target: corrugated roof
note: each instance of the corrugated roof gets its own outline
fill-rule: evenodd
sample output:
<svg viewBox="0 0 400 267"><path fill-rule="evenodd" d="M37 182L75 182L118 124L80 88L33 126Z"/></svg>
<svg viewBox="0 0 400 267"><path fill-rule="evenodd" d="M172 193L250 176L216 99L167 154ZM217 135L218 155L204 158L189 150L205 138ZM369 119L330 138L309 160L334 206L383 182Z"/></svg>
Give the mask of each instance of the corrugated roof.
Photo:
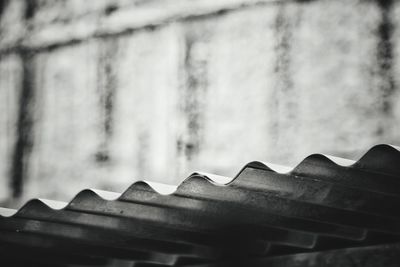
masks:
<svg viewBox="0 0 400 267"><path fill-rule="evenodd" d="M310 155L291 171L281 172L275 171L272 166L258 162L249 163L231 180L207 174L194 173L170 194L160 194L147 182L136 182L122 194L84 189L68 203L36 199L28 202L17 211L0 209L0 265L73 266L380 266L397 266L400 262L400 158L398 148L387 145L379 145L372 148L357 162L345 161L319 154Z"/></svg>

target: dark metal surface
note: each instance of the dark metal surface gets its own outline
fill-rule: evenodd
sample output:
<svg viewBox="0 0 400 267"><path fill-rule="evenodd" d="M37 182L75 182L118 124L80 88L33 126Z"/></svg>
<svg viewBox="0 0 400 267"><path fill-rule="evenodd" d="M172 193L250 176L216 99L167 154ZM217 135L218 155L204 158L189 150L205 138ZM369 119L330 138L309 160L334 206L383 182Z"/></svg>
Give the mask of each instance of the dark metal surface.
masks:
<svg viewBox="0 0 400 267"><path fill-rule="evenodd" d="M113 200L104 199L96 191L84 190L61 209L53 209L48 202L36 199L28 202L12 216L5 216L8 211L2 210L0 218L0 266L398 266L400 249L400 153L394 146L380 145L372 148L358 161L346 166L339 165L330 158L318 154L309 156L290 172L280 173L259 162L248 163L229 184L219 184L212 180L212 176L196 173L187 178L172 194L164 195L157 192L146 182L137 182Z"/></svg>

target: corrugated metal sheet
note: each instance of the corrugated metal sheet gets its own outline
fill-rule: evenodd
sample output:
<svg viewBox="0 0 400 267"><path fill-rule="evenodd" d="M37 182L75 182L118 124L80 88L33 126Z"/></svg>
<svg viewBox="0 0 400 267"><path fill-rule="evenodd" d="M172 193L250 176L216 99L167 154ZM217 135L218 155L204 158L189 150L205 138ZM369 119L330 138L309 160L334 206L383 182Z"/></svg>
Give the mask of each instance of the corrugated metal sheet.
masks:
<svg viewBox="0 0 400 267"><path fill-rule="evenodd" d="M0 209L0 266L165 266L399 266L400 258L400 154L397 148L386 145L372 147L357 163L317 154L308 157L292 170L284 172L275 171L272 165L255 162L247 164L233 180L206 174L194 173L175 189L167 188L173 193L163 194L155 190L157 186L144 182L137 182L121 194L92 190L83 190L69 204L45 200L31 200L17 211Z"/></svg>

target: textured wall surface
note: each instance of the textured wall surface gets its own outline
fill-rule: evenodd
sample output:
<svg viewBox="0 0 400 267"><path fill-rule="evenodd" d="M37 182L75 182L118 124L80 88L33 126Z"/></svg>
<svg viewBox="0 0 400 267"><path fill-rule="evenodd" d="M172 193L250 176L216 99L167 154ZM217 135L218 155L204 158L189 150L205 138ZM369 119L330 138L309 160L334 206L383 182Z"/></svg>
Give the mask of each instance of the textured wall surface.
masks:
<svg viewBox="0 0 400 267"><path fill-rule="evenodd" d="M318 152L353 158L360 157L369 146L378 143L400 144L399 53L400 4L396 1L330 0L302 1L241 0L223 1L195 0L112 1L44 0L2 0L0 6L0 200L12 205L33 196L66 200L85 186L121 191L134 180L141 179L177 184L195 169L233 177L247 161L258 160L295 166L307 154Z"/></svg>

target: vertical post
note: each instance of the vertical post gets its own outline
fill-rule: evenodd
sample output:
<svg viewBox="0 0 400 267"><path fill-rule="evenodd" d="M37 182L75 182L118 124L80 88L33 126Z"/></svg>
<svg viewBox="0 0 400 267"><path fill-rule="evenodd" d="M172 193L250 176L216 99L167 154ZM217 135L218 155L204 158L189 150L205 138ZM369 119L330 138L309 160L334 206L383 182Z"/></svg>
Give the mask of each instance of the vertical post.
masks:
<svg viewBox="0 0 400 267"><path fill-rule="evenodd" d="M109 145L109 141L113 133L114 100L117 86L117 79L115 63L118 46L118 41L113 38L106 38L103 40L99 40L99 58L97 64L97 75L98 79L97 88L99 95L103 124L101 145L95 156L98 163L105 163L110 160Z"/></svg>
<svg viewBox="0 0 400 267"><path fill-rule="evenodd" d="M196 161L202 145L202 137L204 129L204 109L208 83L207 78L207 70L208 66L207 55L207 46L206 42L202 30L202 35L195 33L200 29L195 29L186 32L185 41L185 50L183 68L183 85L181 91L181 112L183 113L184 129L177 141L177 149L180 160L180 169L179 174L182 175L187 168L191 168L190 165Z"/></svg>
<svg viewBox="0 0 400 267"><path fill-rule="evenodd" d="M34 121L33 117L34 107L34 56L32 52L24 50L22 50L20 54L22 61L22 75L21 90L19 98L19 107L17 121L17 140L14 149L11 172L11 176L12 197L17 198L23 194L23 185L27 172L27 161L33 145L33 127Z"/></svg>
<svg viewBox="0 0 400 267"><path fill-rule="evenodd" d="M393 112L392 97L396 91L396 87L393 70L393 47L392 42L394 27L392 19L393 0L376 0L378 5L381 17L380 23L378 26L377 36L378 41L377 48L377 69L382 100L381 107L382 117L386 118L388 117L393 117ZM386 125L381 124L376 131L378 136L384 134Z"/></svg>

